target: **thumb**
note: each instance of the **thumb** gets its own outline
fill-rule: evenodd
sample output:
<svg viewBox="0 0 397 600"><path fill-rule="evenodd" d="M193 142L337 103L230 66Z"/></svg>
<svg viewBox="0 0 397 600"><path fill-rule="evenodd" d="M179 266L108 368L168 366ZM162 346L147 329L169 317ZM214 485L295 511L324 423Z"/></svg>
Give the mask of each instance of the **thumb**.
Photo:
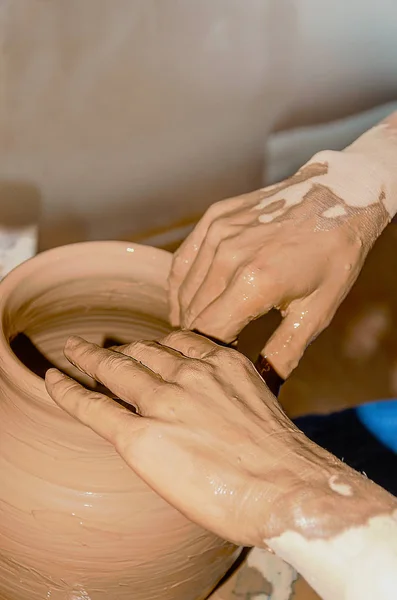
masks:
<svg viewBox="0 0 397 600"><path fill-rule="evenodd" d="M332 318L326 318L317 303L312 301L308 298L295 304L290 305L284 318L279 326L268 341L261 353L283 379L287 379L291 372L296 368L306 349L327 326Z"/></svg>

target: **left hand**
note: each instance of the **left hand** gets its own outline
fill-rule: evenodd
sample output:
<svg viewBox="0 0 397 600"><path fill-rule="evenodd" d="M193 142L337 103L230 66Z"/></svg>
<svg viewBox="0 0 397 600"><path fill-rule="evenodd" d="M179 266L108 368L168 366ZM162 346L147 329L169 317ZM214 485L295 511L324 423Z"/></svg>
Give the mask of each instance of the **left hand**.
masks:
<svg viewBox="0 0 397 600"><path fill-rule="evenodd" d="M291 423L249 361L237 351L221 347L207 339L189 332L175 332L160 342L136 342L113 351L101 348L78 338L71 338L65 349L66 357L82 371L100 382L122 400L136 408L136 414L100 393L89 391L57 370L48 370L46 378L47 391L57 404L110 442L133 470L161 496L191 520L224 538L241 545L258 546L266 535L271 536L268 526L279 527L278 512L284 498L291 498L291 491L305 489L312 470L305 458L300 466L296 456L309 454L304 450L307 440ZM289 468L288 456L295 458Z"/></svg>

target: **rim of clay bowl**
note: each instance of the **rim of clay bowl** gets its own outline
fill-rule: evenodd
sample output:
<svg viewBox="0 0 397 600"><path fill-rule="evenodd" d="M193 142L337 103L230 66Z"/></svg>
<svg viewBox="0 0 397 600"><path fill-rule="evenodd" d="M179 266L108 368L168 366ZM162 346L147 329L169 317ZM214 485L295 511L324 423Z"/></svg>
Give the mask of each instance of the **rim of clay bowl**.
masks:
<svg viewBox="0 0 397 600"><path fill-rule="evenodd" d="M2 315L12 292L19 285L24 285L25 278L37 271L63 259L73 260L95 254L96 258L102 254L108 260L113 255L115 260L119 254L125 257L126 252L134 261L142 260L147 264L160 263L162 272L168 273L171 267L172 253L159 248L121 241L89 241L66 245L47 250L22 263L13 269L0 283L0 315ZM4 335L3 325L1 316L0 329L0 366L4 376L17 383L19 388L33 396L52 402L46 390L44 380L33 372L21 362L11 349L8 339ZM12 370L12 375L8 375Z"/></svg>

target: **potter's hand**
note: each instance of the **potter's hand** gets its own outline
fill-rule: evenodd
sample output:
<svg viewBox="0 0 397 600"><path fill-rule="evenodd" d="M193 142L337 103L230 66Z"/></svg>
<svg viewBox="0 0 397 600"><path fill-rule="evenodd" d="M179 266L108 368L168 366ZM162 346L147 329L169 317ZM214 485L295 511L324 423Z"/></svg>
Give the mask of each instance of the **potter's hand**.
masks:
<svg viewBox="0 0 397 600"><path fill-rule="evenodd" d="M195 330L226 342L232 342L248 323L275 307L281 310L283 321L262 351L282 377L286 378L295 367L309 343L329 324L340 304L357 278L367 254L376 239L397 209L397 115L388 123L370 131L343 152L324 151L318 154L293 176L280 184L243 196L217 203L211 207L175 255L169 280L170 292L171 320L173 325ZM389 129L395 133L384 133Z"/></svg>
<svg viewBox="0 0 397 600"><path fill-rule="evenodd" d="M312 443L288 420L248 360L233 350L221 348L210 341L188 332L170 334L162 343L139 342L120 348L119 352L103 349L74 337L66 345L65 354L72 363L107 387L118 397L137 409L135 414L103 395L92 392L55 370L49 370L46 379L47 389L58 405L112 443L130 467L166 500L195 522L229 540L241 544L271 548L300 572L324 600L343 598L347 600L394 599L397 586L397 502L395 498Z"/></svg>
<svg viewBox="0 0 397 600"><path fill-rule="evenodd" d="M259 542L257 525L265 519L263 513L271 510L280 494L273 470L281 457L285 459L302 437L288 420L249 361L236 351L223 348L200 336L187 332L178 332L170 335L161 342L138 342L118 348L118 352L107 350L73 337L65 348L66 357L81 370L98 380L118 397L136 408L136 415L105 396L89 391L57 371L49 370L46 380L48 392L60 406L112 443L131 468L162 496L192 520L234 542L251 545Z"/></svg>

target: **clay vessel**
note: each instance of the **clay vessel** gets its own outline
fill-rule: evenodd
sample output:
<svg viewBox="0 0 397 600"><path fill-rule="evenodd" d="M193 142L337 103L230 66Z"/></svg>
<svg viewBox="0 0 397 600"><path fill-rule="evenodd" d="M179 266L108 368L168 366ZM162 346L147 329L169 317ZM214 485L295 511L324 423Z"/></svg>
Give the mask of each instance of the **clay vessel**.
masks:
<svg viewBox="0 0 397 600"><path fill-rule="evenodd" d="M160 498L129 469L109 444L57 408L46 393L42 376L48 362L69 373L79 376L63 357L62 348L68 334L75 333L102 345L107 340L123 342L139 338L156 338L168 332L166 281L172 255L160 250L118 242L96 242L63 247L43 253L15 269L0 285L0 600L196 600L205 599L239 554L236 548L194 525ZM22 338L34 345L27 351ZM27 338L15 337L22 332Z"/></svg>

